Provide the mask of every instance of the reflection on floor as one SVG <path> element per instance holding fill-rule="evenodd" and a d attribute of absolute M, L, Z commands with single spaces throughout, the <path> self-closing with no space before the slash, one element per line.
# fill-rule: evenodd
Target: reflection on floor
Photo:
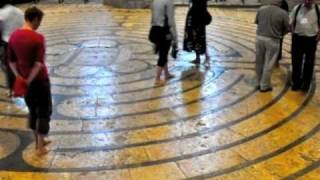
<path fill-rule="evenodd" d="M 26 127 L 26 110 L 22 103 L 16 104 L 4 96 L 4 75 L 0 74 L 0 179 L 147 179 L 234 179 L 238 180 L 259 179 L 292 179 L 298 177 L 304 179 L 320 179 L 320 126 L 319 115 L 320 89 L 314 85 L 308 93 L 292 92 L 289 87 L 290 57 L 290 37 L 285 37 L 284 56 L 280 68 L 275 69 L 273 80 L 274 90 L 269 93 L 260 93 L 255 90 L 254 83 L 255 27 L 253 23 L 255 12 L 235 9 L 210 9 L 213 16 L 212 24 L 207 28 L 207 36 L 212 65 L 208 68 L 201 66 L 197 68 L 188 62 L 194 58 L 192 54 L 180 53 L 178 60 L 170 60 L 169 67 L 175 77 L 162 86 L 154 87 L 153 82 L 156 60 L 156 56 L 152 54 L 152 46 L 146 38 L 149 30 L 150 14 L 149 10 L 133 10 L 115 9 L 95 3 L 84 4 L 67 4 L 63 5 L 40 3 L 46 14 L 40 31 L 45 34 L 47 42 L 47 60 L 50 72 L 54 102 L 54 112 L 51 127 L 50 139 L 54 141 L 50 146 L 50 153 L 42 158 L 38 158 L 33 150 L 32 134 Z M 182 41 L 186 10 L 183 6 L 175 9 L 180 41 Z M 319 63 L 316 67 L 317 82 L 319 78 Z"/>

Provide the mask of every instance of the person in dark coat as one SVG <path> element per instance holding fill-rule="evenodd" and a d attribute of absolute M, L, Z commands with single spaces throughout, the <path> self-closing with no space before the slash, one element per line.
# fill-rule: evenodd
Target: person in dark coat
<path fill-rule="evenodd" d="M 196 64 L 200 64 L 200 55 L 202 54 L 206 54 L 206 62 L 208 63 L 209 59 L 208 52 L 207 54 L 206 35 L 206 27 L 211 21 L 211 16 L 207 10 L 207 0 L 193 0 L 191 1 L 190 2 L 190 8 L 188 12 L 186 20 L 185 33 L 183 45 L 183 49 L 188 52 L 195 51 L 196 55 L 196 59 L 192 62 Z"/>

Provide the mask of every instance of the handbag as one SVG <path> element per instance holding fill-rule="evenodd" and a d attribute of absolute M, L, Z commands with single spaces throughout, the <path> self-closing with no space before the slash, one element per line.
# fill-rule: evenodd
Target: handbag
<path fill-rule="evenodd" d="M 172 46 L 171 53 L 171 57 L 175 59 L 176 59 L 178 54 L 178 48 L 176 46 Z"/>
<path fill-rule="evenodd" d="M 158 44 L 156 43 L 160 42 L 162 33 L 163 33 L 163 28 L 159 26 L 152 26 L 150 30 L 148 38 L 150 42 L 155 43 L 153 44 Z"/>
<path fill-rule="evenodd" d="M 152 26 L 150 29 L 148 38 L 151 43 L 157 44 L 161 41 L 165 39 L 171 39 L 169 38 L 171 37 L 167 38 L 167 35 L 171 36 L 170 32 L 170 28 L 168 23 L 168 19 L 167 15 L 165 15 L 164 26 L 165 27 L 157 26 Z"/>
<path fill-rule="evenodd" d="M 13 92 L 13 96 L 16 97 L 24 97 L 27 93 L 28 88 L 27 85 L 26 80 L 19 76 L 17 77 L 16 78 L 14 83 Z"/>

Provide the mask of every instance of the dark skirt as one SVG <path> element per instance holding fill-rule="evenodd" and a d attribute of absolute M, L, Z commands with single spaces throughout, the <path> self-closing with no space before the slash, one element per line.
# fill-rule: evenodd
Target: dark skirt
<path fill-rule="evenodd" d="M 193 21 L 193 17 L 191 15 L 191 11 L 189 11 L 187 16 L 185 30 L 184 40 L 183 44 L 183 48 L 184 50 L 189 52 L 194 51 L 198 54 L 204 54 L 206 51 L 206 26 L 204 25 L 198 25 L 200 24 L 194 25 L 197 23 L 195 22 L 191 22 Z"/>

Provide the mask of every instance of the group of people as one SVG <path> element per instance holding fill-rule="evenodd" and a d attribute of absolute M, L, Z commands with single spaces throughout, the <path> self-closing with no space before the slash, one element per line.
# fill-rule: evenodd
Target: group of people
<path fill-rule="evenodd" d="M 320 20 L 319 15 L 319 7 L 314 2 L 314 0 L 304 0 L 304 3 L 296 5 L 290 13 L 290 18 L 288 12 L 289 8 L 285 0 L 272 0 L 271 4 L 263 6 L 258 10 L 255 22 L 257 25 L 256 48 L 256 64 L 257 88 L 262 92 L 267 92 L 272 91 L 271 77 L 274 66 L 278 65 L 279 61 L 282 57 L 282 45 L 285 34 L 292 31 L 292 46 L 291 50 L 292 60 L 292 90 L 297 91 L 301 90 L 307 92 L 311 86 L 314 70 L 315 56 L 319 35 Z M 159 55 L 157 66 L 158 64 L 155 81 L 155 85 L 163 85 L 167 79 L 173 77 L 168 70 L 167 64 L 169 51 L 171 45 L 175 50 L 177 47 L 177 36 L 174 15 L 174 3 L 170 0 L 154 0 L 152 6 L 152 12 L 151 29 L 149 35 L 149 40 L 155 44 L 156 53 Z M 183 49 L 187 51 L 194 51 L 196 54 L 196 59 L 191 62 L 199 65 L 201 53 L 206 55 L 206 63 L 210 63 L 206 43 L 206 27 L 211 21 L 211 16 L 207 10 L 207 0 L 190 0 L 190 8 L 187 14 L 184 38 L 183 45 Z M 162 72 L 164 72 L 165 80 L 160 79 Z"/>
<path fill-rule="evenodd" d="M 34 132 L 36 154 L 42 155 L 47 153 L 46 145 L 51 142 L 45 139 L 45 138 L 49 131 L 49 124 L 52 111 L 52 103 L 49 77 L 47 68 L 45 64 L 45 40 L 44 36 L 36 31 L 41 24 L 44 13 L 36 7 L 31 7 L 26 9 L 25 13 L 13 6 L 1 1 L 0 4 L 0 36 L 1 42 L 0 46 L 1 52 L 0 56 L 2 68 L 6 76 L 8 89 L 9 89 L 8 96 L 15 95 L 12 89 L 16 89 L 19 85 L 18 82 L 24 84 L 27 90 L 23 95 L 29 111 L 29 126 Z"/>
<path fill-rule="evenodd" d="M 176 26 L 175 22 L 174 3 L 172 0 L 154 0 L 151 9 L 152 7 L 151 29 L 149 35 L 149 40 L 155 44 L 155 51 L 159 56 L 157 64 L 157 70 L 155 80 L 155 85 L 163 85 L 169 79 L 174 76 L 169 73 L 167 64 L 168 60 L 168 56 L 171 45 L 173 50 L 177 49 L 178 45 Z M 183 49 L 187 51 L 194 51 L 196 54 L 196 58 L 191 62 L 200 65 L 200 55 L 205 54 L 206 56 L 205 65 L 209 66 L 209 56 L 207 51 L 206 36 L 206 26 L 210 23 L 212 18 L 210 14 L 207 10 L 207 0 L 190 0 L 190 7 L 187 15 L 184 38 Z M 161 78 L 162 71 L 164 73 L 165 77 L 163 81 Z"/>
<path fill-rule="evenodd" d="M 291 51 L 292 61 L 292 84 L 291 89 L 294 91 L 300 91 L 307 92 L 310 88 L 313 78 L 314 71 L 315 57 L 318 42 L 320 33 L 320 22 L 319 9 L 318 5 L 314 3 L 314 0 L 306 0 L 301 4 L 296 5 L 290 13 L 290 16 L 285 10 L 281 8 L 284 0 L 272 0 L 271 4 L 260 8 L 257 13 L 255 22 L 257 25 L 256 48 L 256 71 L 258 83 L 257 88 L 262 92 L 272 91 L 271 79 L 272 71 L 282 50 L 282 40 L 285 34 L 291 31 L 292 35 Z"/>

